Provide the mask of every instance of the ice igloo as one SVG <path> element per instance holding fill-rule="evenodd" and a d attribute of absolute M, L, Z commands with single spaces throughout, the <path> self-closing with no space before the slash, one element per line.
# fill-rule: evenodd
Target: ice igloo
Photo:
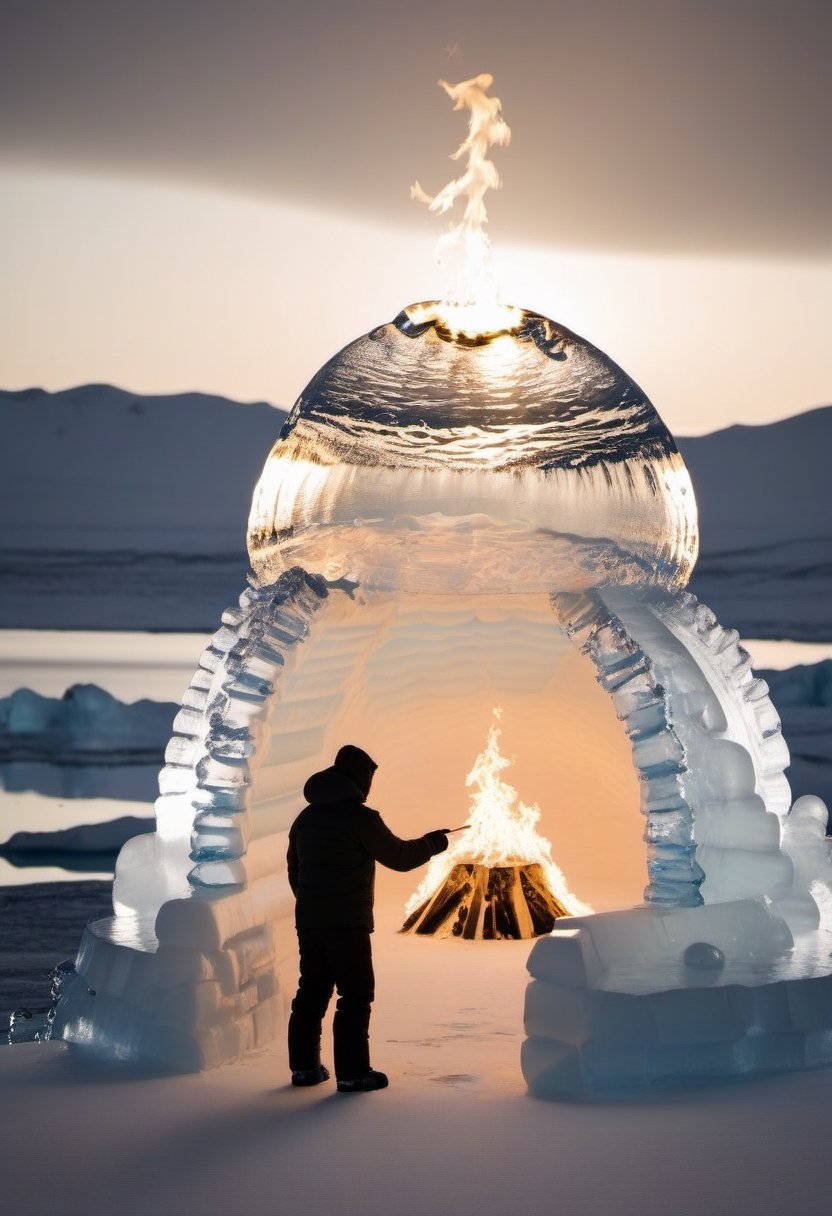
<path fill-rule="evenodd" d="M 160 780 L 156 832 L 128 842 L 117 863 L 113 917 L 89 926 L 56 1016 L 57 1033 L 115 1056 L 198 1070 L 229 1060 L 275 1037 L 288 995 L 279 978 L 294 949 L 284 843 L 306 775 L 326 763 L 354 706 L 373 700 L 381 716 L 436 706 L 450 685 L 472 677 L 487 635 L 491 681 L 526 696 L 547 664 L 546 638 L 563 629 L 592 665 L 630 742 L 645 824 L 647 880 L 643 906 L 560 921 L 531 951 L 522 1069 L 533 1093 L 592 1093 L 683 1078 L 805 1067 L 832 1061 L 832 983 L 827 925 L 830 872 L 823 803 L 811 798 L 792 807 L 778 717 L 735 634 L 685 590 L 697 553 L 696 509 L 689 477 L 670 434 L 636 383 L 593 345 L 541 315 L 516 310 L 506 330 L 470 336 L 454 331 L 440 307 L 418 304 L 349 345 L 318 371 L 290 413 L 254 493 L 249 525 L 250 583 L 205 650 L 177 717 Z"/>

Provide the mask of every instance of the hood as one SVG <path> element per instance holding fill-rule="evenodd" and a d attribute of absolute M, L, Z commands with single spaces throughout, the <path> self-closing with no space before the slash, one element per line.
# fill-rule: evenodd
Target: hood
<path fill-rule="evenodd" d="M 303 795 L 309 805 L 326 805 L 349 801 L 365 802 L 365 797 L 353 780 L 333 766 L 312 775 L 307 781 L 303 790 Z"/>
<path fill-rule="evenodd" d="M 362 749 L 350 743 L 340 748 L 335 758 L 334 768 L 345 775 L 355 783 L 364 798 L 368 796 L 372 783 L 374 774 L 378 767 L 377 763 Z"/>

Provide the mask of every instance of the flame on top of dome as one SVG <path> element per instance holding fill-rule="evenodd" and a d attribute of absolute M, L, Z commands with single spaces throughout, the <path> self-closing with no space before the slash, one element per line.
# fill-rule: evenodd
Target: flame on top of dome
<path fill-rule="evenodd" d="M 484 73 L 455 85 L 441 79 L 438 83 L 454 102 L 454 110 L 470 110 L 468 135 L 451 157 L 456 160 L 468 155 L 465 172 L 445 185 L 435 196 L 428 195 L 417 180 L 411 187 L 411 198 L 426 203 L 432 212 L 443 214 L 450 210 L 458 197 L 466 197 L 463 219 L 440 238 L 437 249 L 437 260 L 445 276 L 444 295 L 436 320 L 453 335 L 471 338 L 511 331 L 520 323 L 520 311 L 501 304 L 491 264 L 490 241 L 485 231 L 487 215 L 484 199 L 486 190 L 500 187 L 500 177 L 487 152 L 494 146 L 507 146 L 512 133 L 503 118 L 500 99 L 486 95 L 493 82 L 491 74 Z"/>
<path fill-rule="evenodd" d="M 499 746 L 501 709 L 495 708 L 486 744 L 466 778 L 466 787 L 472 789 L 470 811 L 466 828 L 451 844 L 447 851 L 432 858 L 421 883 L 405 907 L 408 916 L 429 899 L 440 886 L 456 863 L 473 862 L 488 867 L 540 864 L 551 893 L 573 915 L 586 914 L 592 910 L 570 891 L 563 874 L 551 857 L 552 845 L 535 830 L 542 813 L 537 805 L 527 805 L 520 800 L 516 790 L 500 776 L 512 763 L 502 755 Z"/>
<path fill-rule="evenodd" d="M 524 310 L 513 306 L 501 304 L 496 297 L 464 303 L 450 303 L 445 300 L 409 306 L 405 311 L 412 326 L 434 325 L 439 335 L 470 344 L 479 345 L 499 337 L 517 333 L 523 325 L 526 314 Z"/>

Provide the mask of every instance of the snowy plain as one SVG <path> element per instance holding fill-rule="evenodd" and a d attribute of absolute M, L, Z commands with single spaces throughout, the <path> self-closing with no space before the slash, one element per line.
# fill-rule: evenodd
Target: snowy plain
<path fill-rule="evenodd" d="M 394 936 L 389 925 L 376 933 L 377 1004 L 373 1027 L 374 1063 L 390 1072 L 391 1088 L 371 1095 L 338 1095 L 331 1083 L 307 1091 L 289 1087 L 282 1042 L 231 1067 L 179 1078 L 143 1076 L 108 1065 L 89 1065 L 61 1044 L 24 1044 L 0 1055 L 0 1100 L 6 1129 L 0 1143 L 0 1175 L 6 1200 L 17 1216 L 80 1216 L 117 1211 L 125 1216 L 237 1213 L 366 1216 L 485 1216 L 501 1213 L 649 1216 L 711 1214 L 715 1216 L 813 1216 L 828 1211 L 828 1171 L 822 1143 L 832 1112 L 831 1074 L 809 1073 L 589 1105 L 544 1101 L 527 1096 L 518 1065 L 527 943 L 432 941 Z M 47 1145 L 51 1168 L 42 1168 Z"/>

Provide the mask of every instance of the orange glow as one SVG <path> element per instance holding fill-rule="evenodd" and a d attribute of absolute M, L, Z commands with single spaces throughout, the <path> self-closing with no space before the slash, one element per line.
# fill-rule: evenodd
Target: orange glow
<path fill-rule="evenodd" d="M 519 329 L 523 319 L 523 310 L 513 306 L 501 304 L 497 298 L 486 298 L 463 303 L 441 301 L 426 305 L 409 306 L 406 310 L 408 316 L 415 325 L 431 322 L 454 337 L 478 338 L 494 340 L 506 336 Z"/>
<path fill-rule="evenodd" d="M 538 805 L 527 805 L 520 800 L 516 790 L 500 776 L 512 763 L 501 754 L 499 747 L 501 710 L 496 707 L 486 744 L 466 778 L 466 786 L 472 790 L 469 816 L 465 831 L 453 839 L 447 851 L 434 857 L 429 864 L 423 880 L 406 905 L 407 916 L 430 898 L 441 885 L 455 864 L 463 861 L 476 863 L 489 867 L 537 863 L 542 867 L 548 886 L 557 899 L 574 915 L 587 913 L 592 910 L 572 894 L 561 871 L 552 858 L 552 844 L 535 830 L 541 814 Z"/>

